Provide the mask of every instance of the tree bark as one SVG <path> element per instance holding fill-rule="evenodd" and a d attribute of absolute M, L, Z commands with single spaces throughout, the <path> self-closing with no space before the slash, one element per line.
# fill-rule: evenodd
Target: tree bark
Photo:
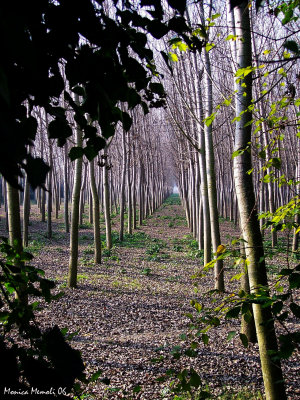
<path fill-rule="evenodd" d="M 205 124 L 204 130 L 205 138 L 206 165 L 207 177 L 208 193 L 210 214 L 211 234 L 213 249 L 213 253 L 217 253 L 217 248 L 221 243 L 219 225 L 219 219 L 217 203 L 217 195 L 214 154 L 212 132 L 212 125 Z M 211 67 L 209 53 L 205 51 L 204 59 L 205 65 L 205 91 L 206 99 L 205 118 L 210 117 L 213 111 L 212 94 Z M 223 260 L 217 260 L 214 268 L 215 288 L 220 291 L 224 291 L 224 281 Z M 200 4 L 203 18 L 204 19 L 203 3 Z"/>
<path fill-rule="evenodd" d="M 21 227 L 20 210 L 19 195 L 18 191 L 19 190 L 7 183 L 6 187 L 7 197 L 8 218 L 9 236 L 9 242 L 17 254 L 19 255 L 23 252 L 22 240 Z M 27 286 L 26 283 L 21 283 L 16 293 L 16 297 L 22 304 L 26 305 L 28 302 L 28 297 L 26 291 Z M 15 258 L 14 263 L 16 267 L 23 269 L 24 263 Z"/>
<path fill-rule="evenodd" d="M 106 234 L 106 246 L 109 251 L 112 247 L 111 222 L 110 207 L 110 199 L 108 175 L 108 168 L 109 168 L 107 160 L 107 147 L 105 147 L 103 155 L 104 164 L 103 169 L 103 177 L 104 203 L 104 214 L 105 218 Z"/>
<path fill-rule="evenodd" d="M 30 207 L 30 186 L 28 180 L 27 173 L 25 179 L 24 192 L 23 211 L 23 246 L 26 247 L 28 246 L 28 227 L 29 223 Z"/>
<path fill-rule="evenodd" d="M 82 158 L 75 159 L 75 164 L 74 181 L 72 197 L 72 215 L 71 220 L 70 243 L 70 256 L 69 263 L 68 286 L 74 289 L 77 285 L 77 279 L 78 257 L 78 241 L 79 219 L 80 193 L 82 174 Z M 76 146 L 82 147 L 82 132 L 77 125 L 76 132 Z M 78 96 L 77 99 L 78 102 Z"/>
<path fill-rule="evenodd" d="M 252 78 L 251 73 L 237 84 L 236 105 L 236 115 L 238 119 L 236 123 L 235 142 L 235 151 L 243 152 L 234 158 L 234 177 L 240 215 L 243 238 L 246 242 L 246 256 L 249 264 L 248 268 L 250 288 L 251 293 L 257 293 L 262 286 L 267 287 L 268 283 L 264 256 L 263 243 L 257 216 L 256 204 L 252 176 L 247 173 L 252 167 L 249 143 L 251 139 L 251 125 L 246 126 L 251 119 L 252 115 L 248 108 L 251 104 L 252 94 Z M 265 390 L 267 400 L 285 400 L 286 396 L 280 362 L 272 360 L 269 351 L 277 351 L 277 341 L 270 307 L 263 308 L 260 304 L 253 304 L 253 309 Z M 251 35 L 248 2 L 244 1 L 234 8 L 237 36 L 237 54 L 238 68 L 244 68 L 251 67 Z"/>
<path fill-rule="evenodd" d="M 93 160 L 89 162 L 90 181 L 90 185 L 92 194 L 93 212 L 94 235 L 94 244 L 95 248 L 94 255 L 94 260 L 96 264 L 100 264 L 101 262 L 101 248 L 100 225 L 100 211 L 99 200 L 95 178 L 94 164 L 94 160 Z"/>
<path fill-rule="evenodd" d="M 122 136 L 123 156 L 123 164 L 121 181 L 120 196 L 120 219 L 119 240 L 123 242 L 124 236 L 124 224 L 125 204 L 125 192 L 126 174 L 127 158 L 127 154 L 125 136 L 125 130 L 123 130 L 122 132 Z"/>
<path fill-rule="evenodd" d="M 64 147 L 64 213 L 65 229 L 66 233 L 69 233 L 69 185 L 68 166 L 68 149 L 67 142 Z"/>

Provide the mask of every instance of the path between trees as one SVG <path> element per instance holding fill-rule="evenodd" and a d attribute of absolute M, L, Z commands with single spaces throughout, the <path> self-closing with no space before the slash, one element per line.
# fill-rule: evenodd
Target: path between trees
<path fill-rule="evenodd" d="M 219 327 L 211 332 L 208 345 L 200 344 L 197 358 L 184 357 L 176 361 L 170 353 L 173 347 L 182 344 L 180 334 L 187 333 L 189 321 L 185 314 L 193 311 L 189 301 L 194 298 L 204 302 L 203 293 L 212 288 L 212 276 L 202 278 L 195 290 L 196 279 L 191 278 L 202 264 L 196 242 L 190 237 L 182 206 L 168 201 L 131 236 L 126 236 L 122 244 L 117 241 L 117 234 L 114 234 L 114 247 L 110 254 L 104 250 L 103 264 L 94 266 L 93 261 L 93 238 L 92 227 L 87 223 L 80 229 L 80 260 L 78 289 L 73 290 L 65 287 L 68 261 L 68 235 L 64 233 L 62 220 L 54 224 L 54 238 L 50 241 L 40 234 L 45 227 L 39 222 L 33 222 L 31 228 L 31 251 L 36 254 L 35 265 L 40 266 L 45 270 L 46 276 L 59 282 L 57 291 L 62 290 L 66 293 L 62 298 L 46 306 L 38 315 L 38 319 L 45 327 L 58 324 L 60 328 L 68 327 L 69 332 L 80 331 L 72 338 L 71 345 L 81 351 L 88 371 L 93 372 L 99 369 L 103 371 L 100 380 L 86 391 L 98 400 L 106 399 L 132 398 L 153 400 L 173 398 L 168 388 L 168 382 L 160 383 L 155 380 L 170 368 L 180 369 L 193 366 L 214 393 L 220 393 L 225 386 L 237 389 L 247 386 L 252 389 L 262 389 L 262 383 L 257 346 L 252 344 L 248 350 L 243 348 L 238 338 L 229 343 L 226 339 L 229 330 L 238 329 L 238 323 Z M 284 368 L 289 371 L 287 381 L 290 399 L 300 398 L 297 388 L 293 387 L 297 381 L 297 366 L 291 361 Z M 235 233 L 233 224 L 225 220 L 222 224 L 222 240 L 226 241 Z M 132 396 L 134 388 L 140 391 Z M 117 221 L 112 228 L 117 229 Z"/>

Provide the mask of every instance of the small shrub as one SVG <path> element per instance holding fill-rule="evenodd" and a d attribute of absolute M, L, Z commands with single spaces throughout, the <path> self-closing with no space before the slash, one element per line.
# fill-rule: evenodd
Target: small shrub
<path fill-rule="evenodd" d="M 151 274 L 151 270 L 148 266 L 147 268 L 144 268 L 141 272 L 141 274 L 148 276 Z"/>

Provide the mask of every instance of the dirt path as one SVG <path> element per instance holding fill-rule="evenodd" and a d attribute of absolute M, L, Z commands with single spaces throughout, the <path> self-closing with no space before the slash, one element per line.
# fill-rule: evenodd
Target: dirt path
<path fill-rule="evenodd" d="M 130 398 L 153 400 L 173 398 L 166 383 L 159 383 L 155 380 L 170 368 L 181 368 L 192 366 L 200 372 L 201 377 L 216 394 L 226 387 L 262 389 L 262 380 L 260 371 L 257 346 L 252 344 L 248 350 L 243 348 L 238 339 L 228 342 L 226 338 L 229 330 L 238 329 L 238 325 L 220 326 L 212 332 L 208 346 L 200 343 L 197 358 L 184 357 L 177 362 L 169 353 L 173 346 L 183 344 L 179 335 L 188 332 L 189 320 L 185 314 L 192 311 L 190 300 L 194 298 L 201 299 L 202 294 L 211 288 L 212 277 L 203 278 L 196 289 L 193 276 L 201 264 L 196 242 L 190 237 L 181 205 L 165 204 L 130 237 L 126 236 L 122 245 L 114 238 L 115 245 L 110 255 L 105 251 L 102 265 L 95 266 L 92 261 L 93 253 L 93 236 L 91 227 L 87 224 L 80 231 L 79 282 L 77 290 L 66 289 L 68 258 L 68 235 L 64 233 L 62 220 L 54 224 L 54 237 L 51 242 L 40 233 L 47 228 L 44 223 L 34 222 L 31 227 L 31 249 L 36 255 L 35 264 L 44 268 L 47 276 L 58 281 L 58 289 L 66 293 L 60 300 L 52 303 L 39 314 L 38 319 L 45 326 L 58 324 L 60 328 L 69 327 L 69 332 L 80 331 L 72 340 L 72 345 L 81 351 L 88 371 L 93 372 L 100 368 L 105 383 L 99 381 L 87 389 L 96 400 Z M 288 388 L 292 400 L 300 398 L 295 387 L 298 364 L 291 361 L 286 364 Z M 224 243 L 234 234 L 234 225 L 225 221 L 222 225 L 222 234 Z M 132 395 L 133 387 L 141 387 L 140 392 Z M 158 361 L 166 356 L 163 362 Z"/>

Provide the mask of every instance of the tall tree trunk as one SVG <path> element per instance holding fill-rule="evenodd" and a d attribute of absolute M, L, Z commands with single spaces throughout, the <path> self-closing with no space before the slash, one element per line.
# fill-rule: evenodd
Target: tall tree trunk
<path fill-rule="evenodd" d="M 90 183 L 92 195 L 93 211 L 94 234 L 94 243 L 95 249 L 94 256 L 94 260 L 96 264 L 100 264 L 101 262 L 101 248 L 100 225 L 100 211 L 99 200 L 95 178 L 94 164 L 94 160 L 92 160 L 89 164 L 90 179 Z"/>
<path fill-rule="evenodd" d="M 30 207 L 30 187 L 27 174 L 26 173 L 25 181 L 24 192 L 23 211 L 23 246 L 26 247 L 28 246 L 28 227 L 29 223 Z"/>
<path fill-rule="evenodd" d="M 145 173 L 144 172 L 144 166 L 140 156 L 140 160 L 139 183 L 139 225 L 142 226 L 144 217 L 145 209 L 144 210 L 145 201 L 144 182 Z"/>
<path fill-rule="evenodd" d="M 122 135 L 123 156 L 123 164 L 121 181 L 120 196 L 120 221 L 119 240 L 123 242 L 124 236 L 124 224 L 125 204 L 125 193 L 126 175 L 127 155 L 126 145 L 125 136 L 125 131 L 123 128 Z"/>
<path fill-rule="evenodd" d="M 65 229 L 66 233 L 69 233 L 69 185 L 68 166 L 68 149 L 67 142 L 64 147 L 64 213 Z"/>
<path fill-rule="evenodd" d="M 72 197 L 72 215 L 71 220 L 70 243 L 70 256 L 69 263 L 68 286 L 74 289 L 77 285 L 77 279 L 78 257 L 78 241 L 79 219 L 80 194 L 82 174 L 82 158 L 75 159 L 75 164 L 74 181 Z M 82 147 L 82 132 L 77 125 L 76 132 L 76 146 Z M 78 96 L 77 99 L 78 102 Z"/>
<path fill-rule="evenodd" d="M 132 203 L 133 223 L 133 229 L 136 229 L 137 227 L 137 223 L 136 208 L 137 210 L 136 203 L 136 159 L 135 144 L 133 140 L 132 149 L 133 153 L 132 162 Z"/>
<path fill-rule="evenodd" d="M 109 189 L 108 171 L 109 167 L 107 157 L 108 157 L 107 152 L 107 147 L 105 147 L 103 155 L 104 164 L 103 169 L 103 184 L 104 196 L 103 194 L 104 200 L 104 214 L 105 218 L 106 234 L 106 246 L 109 251 L 112 247 L 111 223 L 110 206 L 110 192 L 109 194 L 110 188 Z"/>
<path fill-rule="evenodd" d="M 83 223 L 83 217 L 85 209 L 85 196 L 87 177 L 87 165 L 85 162 L 84 167 L 83 179 L 80 192 L 80 197 L 79 216 L 79 224 L 82 225 Z"/>
<path fill-rule="evenodd" d="M 219 225 L 219 219 L 217 203 L 217 196 L 214 154 L 212 132 L 212 124 L 205 124 L 204 130 L 205 138 L 206 163 L 207 179 L 210 215 L 212 244 L 214 253 L 217 253 L 218 247 L 221 243 Z M 205 65 L 205 89 L 206 101 L 205 118 L 210 117 L 213 111 L 212 94 L 211 66 L 209 53 L 205 51 L 204 59 Z M 223 260 L 217 260 L 214 268 L 215 288 L 220 291 L 224 291 L 224 281 Z M 200 4 L 203 20 L 204 18 L 204 14 L 203 3 Z"/>
<path fill-rule="evenodd" d="M 15 188 L 8 183 L 6 184 L 7 191 L 7 200 L 8 216 L 9 238 L 10 245 L 12 246 L 19 256 L 23 250 L 22 242 L 21 225 L 20 213 L 19 196 L 18 189 Z M 26 293 L 26 283 L 22 283 L 16 293 L 16 297 L 19 301 L 25 305 L 28 303 L 28 297 Z M 24 263 L 15 258 L 14 263 L 16 267 L 23 269 Z"/>
<path fill-rule="evenodd" d="M 52 238 L 52 192 L 53 172 L 53 161 L 52 150 L 53 150 L 51 142 L 49 138 L 49 164 L 50 170 L 48 174 L 48 182 L 47 203 L 47 236 L 48 238 Z M 48 127 L 48 122 L 47 125 Z"/>
<path fill-rule="evenodd" d="M 133 219 L 132 214 L 132 189 L 131 170 L 130 166 L 131 158 L 131 151 L 130 148 L 128 154 L 127 173 L 127 214 L 128 218 L 127 223 L 128 223 L 127 227 L 127 231 L 131 236 L 132 232 L 132 223 Z"/>
<path fill-rule="evenodd" d="M 253 308 L 251 304 L 250 309 L 251 314 L 252 312 L 252 317 L 248 316 L 247 320 L 244 316 L 242 316 L 241 327 L 241 333 L 246 335 L 249 342 L 253 343 L 257 343 L 257 338 L 256 334 L 255 323 L 253 315 Z M 242 271 L 241 271 L 243 274 L 241 280 L 241 288 L 245 293 L 250 294 L 250 289 L 248 271 L 246 266 L 246 262 L 242 264 Z M 246 261 L 246 255 L 244 242 L 241 243 L 241 248 L 240 250 L 242 258 Z"/>
<path fill-rule="evenodd" d="M 211 261 L 211 237 L 210 214 L 208 192 L 207 174 L 206 169 L 206 150 L 204 130 L 203 124 L 197 123 L 198 131 L 198 140 L 200 149 L 198 153 L 199 160 L 200 174 L 200 182 L 202 206 L 202 210 L 199 211 L 203 213 L 203 223 L 204 265 L 205 265 Z M 197 102 L 199 103 L 199 121 L 203 121 L 204 117 L 202 102 L 201 77 L 199 75 L 198 80 Z"/>
<path fill-rule="evenodd" d="M 236 116 L 240 119 L 236 121 L 235 144 L 235 151 L 243 151 L 240 155 L 234 158 L 234 177 L 240 215 L 243 238 L 246 242 L 246 256 L 249 263 L 248 268 L 250 288 L 251 293 L 257 293 L 260 287 L 268 285 L 264 258 L 263 243 L 258 220 L 252 176 L 247 173 L 252 167 L 250 150 L 248 144 L 251 140 L 251 125 L 246 126 L 252 115 L 248 108 L 251 104 L 252 94 L 252 74 L 250 73 L 237 84 L 236 105 Z M 264 383 L 267 400 L 285 400 L 286 397 L 280 361 L 271 359 L 269 351 L 277 351 L 277 341 L 270 307 L 263 308 L 260 304 L 253 304 L 253 309 Z M 237 56 L 238 68 L 244 68 L 251 67 L 251 36 L 248 1 L 244 1 L 234 8 L 237 36 Z"/>

